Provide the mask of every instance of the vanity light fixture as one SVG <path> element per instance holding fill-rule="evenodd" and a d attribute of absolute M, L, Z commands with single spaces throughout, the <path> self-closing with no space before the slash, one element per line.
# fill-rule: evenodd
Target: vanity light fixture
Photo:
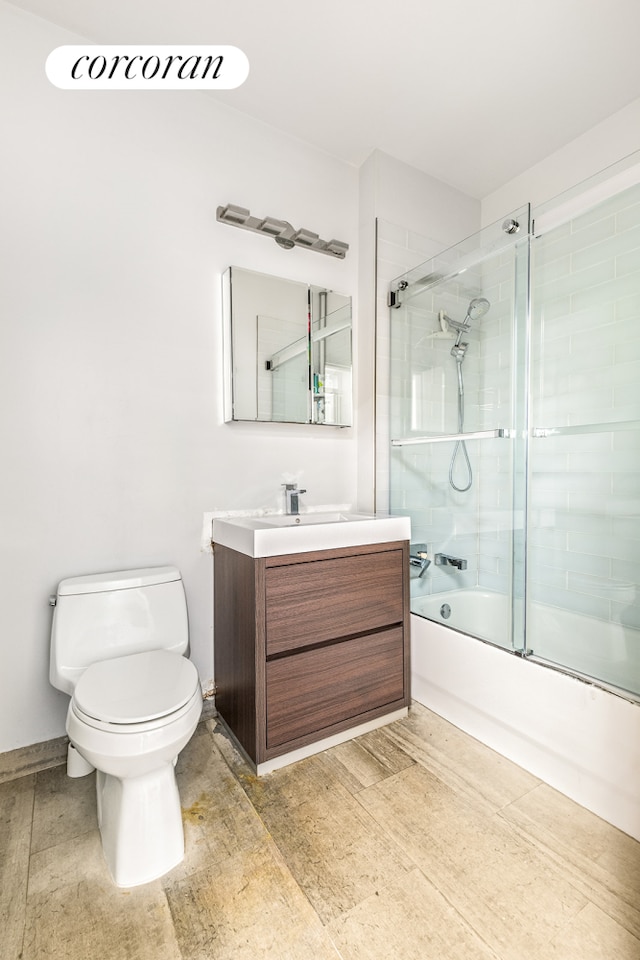
<path fill-rule="evenodd" d="M 217 207 L 216 219 L 220 222 L 270 236 L 283 248 L 288 249 L 298 246 L 335 257 L 343 260 L 349 247 L 347 243 L 333 239 L 329 241 L 322 240 L 317 233 L 302 228 L 297 230 L 288 222 L 270 217 L 261 218 L 251 216 L 249 210 L 233 204 Z"/>

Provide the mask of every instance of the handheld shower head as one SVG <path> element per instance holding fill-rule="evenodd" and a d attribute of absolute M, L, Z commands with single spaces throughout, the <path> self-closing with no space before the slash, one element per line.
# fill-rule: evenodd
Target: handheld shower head
<path fill-rule="evenodd" d="M 457 335 L 454 350 L 459 347 L 463 333 L 468 331 L 472 321 L 479 320 L 484 317 L 490 308 L 490 302 L 485 298 L 474 298 L 469 303 L 466 314 L 462 322 L 456 322 L 445 316 L 449 326 L 457 331 Z"/>
<path fill-rule="evenodd" d="M 465 319 L 463 322 L 466 326 L 470 320 L 474 321 L 479 320 L 484 317 L 490 308 L 490 302 L 485 298 L 475 298 L 470 301 Z"/>
<path fill-rule="evenodd" d="M 466 314 L 462 322 L 453 320 L 443 309 L 438 314 L 443 333 L 446 330 L 445 323 L 449 329 L 457 332 L 454 349 L 451 354 L 455 356 L 454 352 L 460 345 L 463 334 L 468 332 L 472 321 L 480 320 L 489 310 L 491 305 L 489 300 L 483 297 L 478 298 L 473 298 L 469 303 Z"/>

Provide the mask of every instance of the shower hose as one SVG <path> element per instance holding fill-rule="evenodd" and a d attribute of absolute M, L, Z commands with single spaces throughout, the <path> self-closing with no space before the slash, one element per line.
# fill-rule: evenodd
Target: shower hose
<path fill-rule="evenodd" d="M 471 488 L 473 479 L 472 470 L 465 442 L 458 440 L 455 444 L 450 464 L 449 473 L 449 482 L 451 487 L 458 492 L 465 492 Z M 464 428 L 464 387 L 462 371 L 462 361 L 464 357 L 456 357 L 458 385 L 458 433 L 462 433 Z M 466 467 L 467 477 L 467 482 L 465 486 L 458 486 L 453 477 L 456 460 L 461 450 Z"/>

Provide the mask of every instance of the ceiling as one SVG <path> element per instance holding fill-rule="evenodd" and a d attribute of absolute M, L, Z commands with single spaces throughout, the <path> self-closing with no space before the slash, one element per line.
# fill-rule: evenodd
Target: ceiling
<path fill-rule="evenodd" d="M 106 43 L 184 43 L 233 44 L 247 53 L 251 69 L 247 81 L 237 90 L 212 93 L 220 102 L 253 116 L 352 164 L 360 165 L 376 147 L 479 199 L 640 96 L 640 1 L 632 0 L 320 0 L 57 0 L 13 0 L 13 5 L 48 19 L 92 41 Z"/>

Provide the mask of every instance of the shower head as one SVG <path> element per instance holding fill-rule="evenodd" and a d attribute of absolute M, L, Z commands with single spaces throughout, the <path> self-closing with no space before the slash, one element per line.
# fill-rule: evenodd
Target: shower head
<path fill-rule="evenodd" d="M 485 298 L 475 298 L 470 301 L 465 319 L 462 323 L 467 326 L 470 320 L 474 321 L 479 320 L 484 317 L 490 308 L 490 302 Z"/>
<path fill-rule="evenodd" d="M 450 328 L 454 329 L 457 333 L 454 348 L 451 355 L 456 356 L 455 351 L 459 348 L 463 334 L 469 330 L 472 321 L 479 320 L 484 317 L 490 308 L 490 302 L 485 298 L 473 298 L 469 303 L 466 314 L 462 322 L 454 321 L 443 313 L 443 316 Z"/>
<path fill-rule="evenodd" d="M 469 331 L 470 327 L 472 321 L 480 320 L 489 311 L 491 304 L 486 298 L 481 297 L 479 298 L 473 298 L 469 303 L 466 314 L 462 322 L 453 320 L 444 310 L 441 310 L 438 315 L 440 323 L 443 333 L 446 333 L 446 327 L 456 332 L 455 344 L 451 354 L 457 358 L 456 351 L 460 347 L 462 336 Z"/>

